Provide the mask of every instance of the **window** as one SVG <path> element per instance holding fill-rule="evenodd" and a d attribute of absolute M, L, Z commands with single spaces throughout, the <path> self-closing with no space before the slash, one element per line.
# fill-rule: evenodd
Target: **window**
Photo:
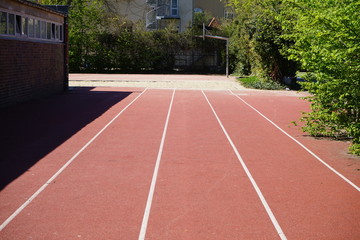
<path fill-rule="evenodd" d="M 56 29 L 55 38 L 56 40 L 60 40 L 60 25 L 56 25 Z"/>
<path fill-rule="evenodd" d="M 3 12 L 0 12 L 0 34 L 7 34 L 7 13 Z"/>
<path fill-rule="evenodd" d="M 41 38 L 41 25 L 40 20 L 35 20 L 35 37 L 37 38 Z"/>
<path fill-rule="evenodd" d="M 43 21 L 42 20 L 40 25 L 41 27 L 41 37 L 42 39 L 46 39 L 46 22 Z"/>
<path fill-rule="evenodd" d="M 203 13 L 204 11 L 200 8 L 194 8 L 194 13 Z"/>
<path fill-rule="evenodd" d="M 25 15 L 12 13 L 1 10 L 0 13 L 0 34 L 2 38 L 4 34 L 5 35 L 10 36 L 14 38 L 20 38 L 25 39 L 29 38 L 36 39 L 42 39 L 47 41 L 58 42 L 62 42 L 64 39 L 64 28 L 61 23 L 49 22 L 45 20 L 36 19 Z"/>
<path fill-rule="evenodd" d="M 36 37 L 35 36 L 34 34 L 35 20 L 30 18 L 28 20 L 28 36 L 32 38 Z"/>
<path fill-rule="evenodd" d="M 64 40 L 63 31 L 63 27 L 64 26 L 60 25 L 60 40 L 63 41 Z"/>
<path fill-rule="evenodd" d="M 51 39 L 56 39 L 56 36 L 55 38 L 56 34 L 56 26 L 53 22 L 51 25 Z"/>
<path fill-rule="evenodd" d="M 15 15 L 13 14 L 8 14 L 8 34 L 11 35 L 15 35 Z"/>
<path fill-rule="evenodd" d="M 227 7 L 226 9 L 225 7 L 224 14 L 224 18 L 227 19 L 233 19 L 234 17 L 234 16 L 233 12 L 231 8 Z"/>
<path fill-rule="evenodd" d="M 51 26 L 52 24 L 47 22 L 46 25 L 46 34 L 47 32 L 46 37 L 47 39 L 51 39 Z"/>
<path fill-rule="evenodd" d="M 21 20 L 22 24 L 21 29 L 21 34 L 24 35 L 28 35 L 28 18 L 24 17 L 22 17 Z"/>
<path fill-rule="evenodd" d="M 21 16 L 17 15 L 16 16 L 16 20 L 15 18 L 16 22 L 15 23 L 16 35 L 21 35 L 22 32 L 21 27 L 22 27 L 21 24 L 22 23 L 21 20 Z"/>
<path fill-rule="evenodd" d="M 171 16 L 178 16 L 178 0 L 171 0 Z"/>

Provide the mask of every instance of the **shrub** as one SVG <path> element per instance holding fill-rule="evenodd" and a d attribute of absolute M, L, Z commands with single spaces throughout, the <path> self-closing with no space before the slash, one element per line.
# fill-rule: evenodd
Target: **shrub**
<path fill-rule="evenodd" d="M 304 87 L 312 94 L 308 99 L 311 103 L 312 112 L 304 114 L 303 120 L 307 124 L 303 129 L 313 135 L 321 135 L 338 137 L 347 136 L 353 140 L 353 144 L 349 149 L 354 153 L 359 154 L 360 140 L 360 43 L 360 2 L 349 0 L 340 1 L 326 0 L 283 0 L 285 12 L 277 18 L 281 21 L 285 33 L 282 38 L 293 42 L 293 45 L 285 49 L 286 54 L 292 59 L 301 62 L 303 68 L 313 74 L 305 77 Z"/>
<path fill-rule="evenodd" d="M 282 85 L 276 82 L 270 81 L 266 81 L 262 80 L 255 76 L 250 76 L 252 77 L 240 78 L 239 79 L 239 80 L 244 87 L 256 89 L 273 90 L 282 90 L 286 88 Z"/>
<path fill-rule="evenodd" d="M 276 17 L 281 8 L 281 1 L 275 0 L 230 0 L 229 2 L 235 10 L 237 15 L 230 30 L 231 41 L 230 42 L 230 50 L 232 57 L 232 69 L 237 73 L 244 75 L 255 75 L 263 79 L 274 81 L 280 83 L 284 76 L 294 77 L 295 75 L 297 64 L 290 59 L 288 59 L 281 54 L 281 50 L 284 45 L 291 44 L 286 40 L 280 38 L 282 31 L 281 24 Z"/>

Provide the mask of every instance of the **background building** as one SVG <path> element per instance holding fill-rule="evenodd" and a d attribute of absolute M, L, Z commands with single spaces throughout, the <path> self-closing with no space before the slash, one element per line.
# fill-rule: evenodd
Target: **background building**
<path fill-rule="evenodd" d="M 24 0 L 0 0 L 0 107 L 6 106 L 17 103 L 63 91 L 68 88 L 68 71 L 67 36 L 66 13 L 62 12 Z"/>
<path fill-rule="evenodd" d="M 224 1 L 216 0 L 129 0 L 125 1 L 117 0 L 113 0 L 109 2 L 108 7 L 109 11 L 116 12 L 119 16 L 123 17 L 133 23 L 140 23 L 144 24 L 147 30 L 161 29 L 167 27 L 171 27 L 177 29 L 180 33 L 192 26 L 193 16 L 196 11 L 208 12 L 217 18 L 222 18 L 228 16 Z"/>
<path fill-rule="evenodd" d="M 186 30 L 186 28 L 190 27 L 192 23 L 193 13 L 193 0 L 146 0 L 150 10 L 146 15 L 146 28 L 150 30 L 155 29 L 163 28 L 170 25 L 174 26 L 181 32 Z"/>
<path fill-rule="evenodd" d="M 223 18 L 228 15 L 227 12 L 226 3 L 225 5 L 224 1 L 216 0 L 194 0 L 194 8 L 195 12 L 208 12 L 214 17 L 219 18 Z"/>

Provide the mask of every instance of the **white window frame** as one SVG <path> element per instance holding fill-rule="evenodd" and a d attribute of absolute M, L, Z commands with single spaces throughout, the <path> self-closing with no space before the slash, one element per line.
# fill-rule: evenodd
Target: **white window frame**
<path fill-rule="evenodd" d="M 170 5 L 170 15 L 173 16 L 179 16 L 179 1 L 177 0 L 171 0 Z M 173 14 L 173 11 L 176 11 L 176 14 Z"/>
<path fill-rule="evenodd" d="M 0 8 L 0 12 L 5 13 L 6 15 L 6 33 L 0 34 L 0 38 L 13 39 L 18 39 L 35 41 L 60 43 L 64 42 L 64 25 L 61 23 L 51 21 L 40 18 L 17 12 L 6 9 Z M 10 19 L 13 15 L 13 30 L 12 28 L 13 33 L 10 33 Z M 30 26 L 29 22 L 31 18 L 32 24 L 32 34 L 29 33 Z M 40 31 L 40 35 L 37 35 L 37 31 Z M 50 34 L 46 31 L 50 30 Z M 48 27 L 49 25 L 50 29 Z"/>
<path fill-rule="evenodd" d="M 224 12 L 224 18 L 227 19 L 233 19 L 234 17 L 234 13 L 232 9 L 228 7 L 225 7 Z"/>

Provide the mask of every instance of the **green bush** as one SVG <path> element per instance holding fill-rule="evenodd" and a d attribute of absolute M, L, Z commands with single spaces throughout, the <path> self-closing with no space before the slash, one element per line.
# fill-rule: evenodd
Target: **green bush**
<path fill-rule="evenodd" d="M 281 8 L 281 1 L 275 0 L 229 0 L 230 5 L 233 7 L 236 13 L 236 17 L 229 30 L 230 40 L 230 49 L 232 66 L 232 70 L 237 73 L 243 75 L 255 75 L 263 79 L 281 83 L 283 76 L 294 77 L 297 69 L 297 63 L 285 57 L 280 53 L 283 45 L 291 44 L 286 40 L 280 38 L 282 31 L 281 24 L 276 17 Z"/>
<path fill-rule="evenodd" d="M 240 78 L 238 79 L 243 86 L 249 88 L 257 89 L 272 90 L 284 90 L 285 88 L 284 86 L 276 82 L 270 81 L 265 81 L 255 76 L 250 76 L 252 77 Z"/>
<path fill-rule="evenodd" d="M 73 61 L 77 58 L 71 59 L 74 67 L 70 70 L 74 71 L 93 72 L 119 71 L 126 72 L 137 72 L 145 70 L 169 71 L 174 68 L 175 60 L 175 54 L 182 49 L 186 48 L 193 43 L 192 38 L 184 34 L 173 33 L 166 30 L 160 30 L 151 32 L 139 31 L 120 31 L 113 33 L 104 32 L 95 35 L 97 44 L 93 44 L 91 50 L 88 55 L 81 55 L 84 62 L 86 57 L 86 65 L 77 66 L 81 61 Z"/>
<path fill-rule="evenodd" d="M 352 139 L 353 143 L 349 150 L 358 155 L 360 151 L 360 77 L 360 2 L 351 0 L 338 1 L 328 0 L 283 0 L 284 11 L 278 16 L 284 30 L 283 38 L 294 43 L 284 49 L 289 58 L 301 62 L 303 68 L 313 74 L 305 76 L 304 87 L 312 94 L 308 99 L 311 103 L 312 111 L 305 114 L 302 120 L 307 124 L 303 129 L 313 135 L 323 136 L 348 137 Z"/>

